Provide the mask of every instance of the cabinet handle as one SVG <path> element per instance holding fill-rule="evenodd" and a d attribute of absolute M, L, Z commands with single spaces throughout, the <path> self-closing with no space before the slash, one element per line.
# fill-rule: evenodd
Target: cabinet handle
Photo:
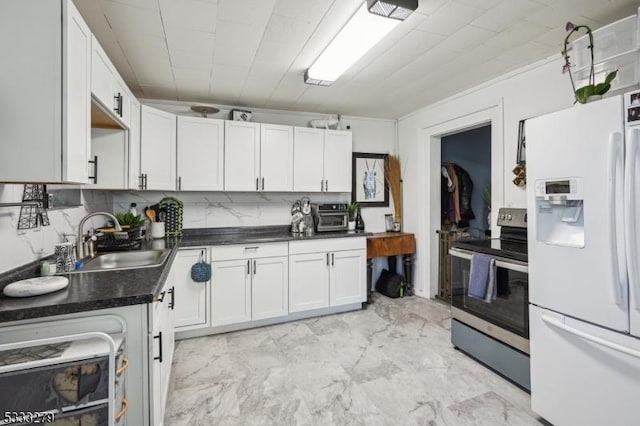
<path fill-rule="evenodd" d="M 245 247 L 244 250 L 247 251 L 253 251 L 258 250 L 260 246 L 251 246 L 249 247 Z"/>
<path fill-rule="evenodd" d="M 330 262 L 329 264 L 329 259 L 330 255 L 328 252 L 326 255 L 326 265 L 329 266 Z"/>
<path fill-rule="evenodd" d="M 96 184 L 98 183 L 98 157 L 97 155 L 93 157 L 93 160 L 89 160 L 88 162 L 94 166 L 93 169 L 93 176 L 89 176 L 89 179 L 93 180 L 93 183 Z"/>
<path fill-rule="evenodd" d="M 153 358 L 155 360 L 159 360 L 160 364 L 161 363 L 163 362 L 162 337 L 162 332 L 158 332 L 160 333 L 156 336 L 153 336 L 154 339 L 158 339 L 159 343 L 159 355 Z"/>
<path fill-rule="evenodd" d="M 250 273 L 251 269 L 250 260 L 247 260 L 247 275 L 250 275 L 251 271 Z"/>
<path fill-rule="evenodd" d="M 123 98 L 121 93 L 118 93 L 115 97 L 114 95 L 115 103 L 115 107 L 114 109 L 117 114 L 121 117 L 123 116 L 122 106 L 123 102 Z"/>
<path fill-rule="evenodd" d="M 128 406 L 128 402 L 126 398 L 122 400 L 122 406 L 120 411 L 116 414 L 114 419 L 115 419 L 116 422 L 120 420 L 125 414 L 127 412 Z"/>
<path fill-rule="evenodd" d="M 148 174 L 145 173 L 144 176 L 144 189 L 147 190 L 148 188 Z"/>
<path fill-rule="evenodd" d="M 259 190 L 259 179 L 257 176 L 256 181 L 256 191 Z"/>
<path fill-rule="evenodd" d="M 182 185 L 181 176 L 179 176 L 178 179 L 178 189 L 179 191 L 183 188 L 181 188 Z"/>
<path fill-rule="evenodd" d="M 144 179 L 144 175 L 142 174 L 140 174 L 138 178 L 139 180 L 139 184 L 138 186 L 140 190 L 144 189 L 144 183 L 143 185 Z"/>
<path fill-rule="evenodd" d="M 256 275 L 257 269 L 257 265 L 256 260 L 253 260 L 253 275 Z"/>
<path fill-rule="evenodd" d="M 169 292 L 171 295 L 171 299 L 169 304 L 169 308 L 172 310 L 174 310 L 175 306 L 175 286 L 171 286 L 173 287 L 169 290 Z"/>
<path fill-rule="evenodd" d="M 328 180 L 329 179 L 325 180 L 325 192 L 328 192 Z"/>
<path fill-rule="evenodd" d="M 321 192 L 325 191 L 324 190 L 324 180 L 321 180 Z"/>
<path fill-rule="evenodd" d="M 263 176 L 262 181 L 262 190 L 266 189 L 265 188 L 265 179 Z"/>
<path fill-rule="evenodd" d="M 128 367 L 129 363 L 128 358 L 123 358 L 123 359 L 121 367 L 116 370 L 116 376 L 119 377 L 121 376 Z"/>
<path fill-rule="evenodd" d="M 331 253 L 331 265 L 334 266 L 334 253 Z"/>

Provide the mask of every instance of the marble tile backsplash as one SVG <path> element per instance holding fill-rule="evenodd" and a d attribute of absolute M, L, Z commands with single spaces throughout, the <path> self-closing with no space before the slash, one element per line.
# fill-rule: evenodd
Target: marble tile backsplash
<path fill-rule="evenodd" d="M 201 192 L 167 193 L 151 191 L 143 192 L 132 191 L 130 192 L 114 192 L 113 199 L 113 208 L 115 212 L 127 211 L 131 203 L 136 203 L 140 212 L 147 206 L 154 204 L 166 196 L 173 196 L 184 202 L 183 221 L 184 228 L 209 228 L 247 226 L 285 225 L 291 222 L 290 210 L 293 203 L 304 196 L 309 196 L 312 202 L 330 202 L 334 201 L 349 202 L 350 194 L 346 193 L 334 194 L 274 193 L 245 193 Z"/>
<path fill-rule="evenodd" d="M 110 193 L 102 191 L 83 191 L 83 206 L 68 209 L 48 210 L 50 226 L 26 230 L 18 230 L 17 226 L 20 213 L 20 207 L 6 207 L 0 208 L 0 266 L 0 273 L 13 269 L 19 266 L 52 254 L 55 245 L 63 240 L 65 234 L 76 234 L 79 221 L 90 211 L 110 210 L 113 203 Z M 22 200 L 24 185 L 0 184 L 0 203 L 17 202 Z"/>

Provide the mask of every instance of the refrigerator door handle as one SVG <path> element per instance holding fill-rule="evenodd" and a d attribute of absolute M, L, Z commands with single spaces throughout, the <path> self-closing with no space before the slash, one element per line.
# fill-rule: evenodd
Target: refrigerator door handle
<path fill-rule="evenodd" d="M 640 352 L 601 338 L 590 334 L 576 328 L 570 326 L 555 318 L 549 317 L 543 314 L 541 318 L 544 322 L 550 325 L 588 341 L 625 354 L 640 359 Z"/>
<path fill-rule="evenodd" d="M 627 264 L 627 271 L 629 279 L 630 289 L 633 290 L 634 300 L 631 302 L 635 309 L 640 309 L 640 283 L 638 259 L 637 240 L 638 236 L 636 223 L 637 213 L 636 187 L 637 175 L 637 165 L 640 160 L 639 156 L 640 150 L 640 129 L 636 128 L 629 129 L 628 140 L 628 150 L 626 154 L 625 175 L 625 224 Z"/>
<path fill-rule="evenodd" d="M 609 138 L 609 176 L 608 180 L 610 229 L 610 247 L 611 259 L 613 270 L 614 295 L 614 300 L 616 304 L 620 305 L 624 303 L 623 290 L 627 280 L 626 273 L 626 259 L 624 253 L 624 219 L 622 209 L 618 204 L 622 203 L 624 194 L 623 187 L 623 169 L 624 165 L 623 160 L 622 135 L 618 132 L 612 132 Z"/>

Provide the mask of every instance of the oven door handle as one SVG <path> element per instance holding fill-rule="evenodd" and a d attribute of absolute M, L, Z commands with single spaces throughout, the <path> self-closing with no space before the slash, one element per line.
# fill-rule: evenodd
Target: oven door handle
<path fill-rule="evenodd" d="M 528 273 L 528 265 L 521 262 L 509 260 L 499 260 L 503 258 L 494 257 L 495 261 L 496 267 L 510 270 L 523 273 Z M 464 251 L 457 249 L 453 248 L 449 250 L 449 254 L 452 256 L 468 260 L 472 260 L 473 252 Z"/>

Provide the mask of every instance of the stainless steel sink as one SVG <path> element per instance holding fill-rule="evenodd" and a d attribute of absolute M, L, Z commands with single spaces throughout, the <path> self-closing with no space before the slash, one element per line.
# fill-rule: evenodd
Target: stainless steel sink
<path fill-rule="evenodd" d="M 84 272 L 107 271 L 133 269 L 158 266 L 164 263 L 171 251 L 170 249 L 164 249 L 162 250 L 152 250 L 136 251 L 118 252 L 99 254 L 93 258 L 86 260 L 84 266 L 80 269 L 73 272 Z"/>

